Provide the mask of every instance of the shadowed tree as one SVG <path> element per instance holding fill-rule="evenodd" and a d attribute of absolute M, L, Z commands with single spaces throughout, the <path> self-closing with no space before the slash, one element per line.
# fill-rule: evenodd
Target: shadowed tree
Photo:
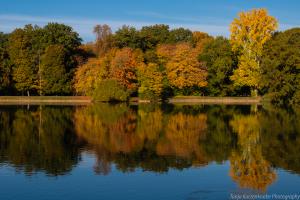
<path fill-rule="evenodd" d="M 8 49 L 8 39 L 9 35 L 4 33 L 0 32 L 0 95 L 7 94 L 9 94 L 13 88 L 12 87 L 12 79 L 11 75 L 12 71 L 12 66 L 11 62 L 9 58 Z"/>
<path fill-rule="evenodd" d="M 233 52 L 232 52 L 230 43 L 228 39 L 221 37 L 217 37 L 217 38 L 206 44 L 202 52 L 199 56 L 200 61 L 204 63 L 207 68 L 208 72 L 208 78 L 207 76 L 208 84 L 207 88 L 209 95 L 216 96 L 222 96 L 231 95 L 233 90 L 232 85 L 233 84 L 230 78 L 236 65 L 236 60 Z"/>
<path fill-rule="evenodd" d="M 268 93 L 268 97 L 272 102 L 283 105 L 290 104 L 300 104 L 300 28 L 295 28 L 283 32 L 277 33 L 274 36 L 266 45 L 264 49 L 264 54 L 263 54 L 261 67 L 262 71 L 262 75 L 261 79 L 262 85 L 267 93 Z"/>

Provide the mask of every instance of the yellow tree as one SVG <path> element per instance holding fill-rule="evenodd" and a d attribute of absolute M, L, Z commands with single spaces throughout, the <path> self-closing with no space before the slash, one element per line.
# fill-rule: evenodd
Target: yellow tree
<path fill-rule="evenodd" d="M 89 59 L 88 62 L 78 68 L 77 69 L 75 73 L 74 80 L 74 88 L 77 94 L 84 95 L 92 95 L 92 93 L 96 87 L 97 84 L 100 80 L 101 61 L 98 59 L 92 58 L 94 59 Z"/>
<path fill-rule="evenodd" d="M 175 51 L 172 55 L 173 55 L 169 60 L 166 65 L 166 70 L 168 79 L 171 85 L 176 88 L 182 89 L 190 87 L 205 87 L 207 84 L 207 70 L 197 59 L 198 55 L 197 51 L 188 44 L 187 43 L 177 44 Z"/>
<path fill-rule="evenodd" d="M 118 49 L 112 48 L 102 57 L 100 58 L 92 58 L 88 59 L 88 61 L 76 69 L 75 75 L 73 79 L 74 84 L 74 88 L 77 94 L 84 95 L 92 95 L 92 94 L 97 86 L 101 81 L 105 79 L 109 79 L 111 75 L 110 73 L 111 69 L 111 62 L 115 56 Z"/>
<path fill-rule="evenodd" d="M 257 90 L 259 87 L 260 63 L 264 44 L 272 37 L 272 33 L 277 29 L 278 25 L 277 20 L 273 17 L 269 15 L 267 9 L 255 9 L 248 12 L 241 12 L 238 18 L 234 19 L 230 26 L 232 47 L 234 51 L 240 54 L 238 68 L 234 72 L 231 78 L 234 82 L 236 86 L 247 86 L 251 87 L 252 91 L 252 95 L 257 96 Z"/>

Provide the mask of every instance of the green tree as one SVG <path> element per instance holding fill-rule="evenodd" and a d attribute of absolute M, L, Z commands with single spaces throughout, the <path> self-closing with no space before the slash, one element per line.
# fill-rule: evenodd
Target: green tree
<path fill-rule="evenodd" d="M 59 45 L 49 45 L 45 51 L 45 52 L 41 58 L 40 70 L 39 75 L 39 81 L 40 79 L 39 85 L 41 93 L 42 94 L 51 95 L 60 94 L 58 95 L 65 94 L 70 94 L 71 92 L 71 78 L 70 78 L 66 68 L 65 62 L 67 55 L 66 50 L 63 46 Z"/>
<path fill-rule="evenodd" d="M 166 42 L 169 38 L 170 34 L 168 25 L 161 24 L 157 24 L 155 25 L 142 27 L 141 32 L 140 30 L 140 35 L 142 43 L 141 49 L 145 51 L 145 50 L 154 48 L 159 44 L 166 43 Z"/>
<path fill-rule="evenodd" d="M 182 28 L 176 28 L 178 29 L 174 29 L 170 31 L 168 41 L 170 43 L 187 42 L 191 42 L 193 37 L 193 34 L 191 30 Z"/>
<path fill-rule="evenodd" d="M 236 61 L 234 54 L 231 49 L 230 43 L 228 39 L 221 37 L 217 37 L 217 38 L 208 43 L 204 48 L 202 53 L 199 56 L 200 61 L 205 63 L 208 71 L 208 94 L 214 96 L 223 96 L 230 95 L 232 90 L 232 82 L 229 77 L 231 76 L 235 67 Z"/>
<path fill-rule="evenodd" d="M 136 28 L 124 25 L 124 26 L 116 31 L 113 37 L 113 41 L 115 46 L 119 48 L 121 48 L 128 47 L 133 49 L 142 47 L 141 46 L 141 41 L 139 33 L 136 29 Z"/>
<path fill-rule="evenodd" d="M 41 68 L 42 56 L 44 61 L 48 55 L 44 55 L 49 46 L 56 45 L 62 46 L 65 50 L 64 52 L 58 51 L 64 55 L 56 54 L 58 58 L 64 57 L 63 62 L 59 64 L 65 66 L 66 72 L 72 74 L 77 63 L 77 58 L 78 50 L 81 40 L 76 32 L 74 32 L 72 28 L 63 24 L 53 23 L 48 23 L 45 27 L 41 28 L 37 26 L 27 25 L 22 29 L 17 29 L 11 33 L 9 37 L 8 48 L 9 56 L 11 60 L 13 67 L 12 77 L 15 83 L 15 86 L 18 92 L 22 94 L 26 91 L 29 96 L 31 93 L 38 94 L 36 93 L 54 94 L 53 91 L 41 91 L 42 87 L 41 88 L 42 79 Z M 44 79 L 46 77 L 50 78 L 54 72 L 49 72 L 50 73 L 44 75 Z M 65 82 L 65 76 L 58 76 L 64 79 L 59 82 Z M 57 79 L 55 76 L 50 79 Z M 70 75 L 68 79 L 72 79 Z M 46 71 L 49 69 L 43 69 Z M 66 93 L 70 93 L 70 89 L 69 91 Z"/>
<path fill-rule="evenodd" d="M 73 30 L 73 28 L 64 24 L 54 23 L 48 23 L 43 29 L 43 40 L 42 40 L 44 47 L 45 48 L 50 45 L 61 45 L 65 48 L 66 48 L 68 52 L 73 52 L 79 47 L 81 43 L 81 39 L 78 34 L 78 33 Z"/>
<path fill-rule="evenodd" d="M 296 103 L 300 104 L 300 28 L 295 28 L 286 31 L 275 34 L 273 38 L 266 44 L 263 55 L 262 60 L 262 74 L 261 81 L 271 101 L 280 104 Z"/>
<path fill-rule="evenodd" d="M 64 62 L 65 67 L 66 65 L 66 71 L 71 73 L 71 75 L 74 71 L 75 66 L 76 67 L 78 63 L 76 59 L 77 53 L 82 40 L 79 36 L 78 33 L 73 30 L 73 28 L 64 24 L 54 23 L 48 23 L 43 29 L 42 48 L 42 52 L 44 52 L 48 46 L 53 45 L 61 45 L 65 50 L 66 56 Z"/>

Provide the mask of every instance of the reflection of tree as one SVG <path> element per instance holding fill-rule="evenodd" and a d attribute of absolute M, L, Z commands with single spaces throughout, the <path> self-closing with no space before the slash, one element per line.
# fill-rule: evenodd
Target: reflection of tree
<path fill-rule="evenodd" d="M 230 123 L 233 129 L 233 131 L 237 133 L 238 137 L 238 150 L 232 152 L 230 159 L 231 166 L 230 173 L 231 177 L 242 187 L 250 188 L 262 191 L 265 191 L 268 186 L 276 179 L 276 175 L 273 170 L 269 162 L 265 160 L 262 154 L 262 148 L 260 142 L 260 124 L 259 119 L 257 115 L 247 115 L 249 116 L 236 115 Z"/>
<path fill-rule="evenodd" d="M 91 106 L 65 107 L 31 107 L 29 110 L 15 107 L 2 107 L 0 114 L 0 163 L 9 163 L 18 170 L 24 171 L 29 174 L 39 171 L 44 171 L 50 175 L 58 175 L 68 173 L 80 158 L 80 151 L 87 150 L 95 154 L 97 159 L 94 168 L 95 172 L 99 174 L 109 174 L 113 162 L 120 171 L 132 171 L 137 168 L 150 171 L 165 172 L 171 168 L 182 169 L 192 166 L 204 165 L 212 161 L 223 162 L 230 157 L 231 169 L 230 175 L 240 186 L 264 191 L 276 178 L 271 166 L 280 167 L 300 174 L 300 162 L 299 158 L 300 146 L 300 119 L 299 111 L 290 112 L 286 110 L 275 109 L 259 109 L 251 115 L 250 107 L 226 106 L 168 106 L 150 105 L 129 106 L 125 104 L 96 104 Z"/>
<path fill-rule="evenodd" d="M 208 117 L 205 114 L 189 115 L 179 112 L 179 113 L 171 115 L 168 120 L 165 130 L 165 135 L 158 142 L 156 149 L 159 155 L 173 155 L 186 158 L 193 159 L 193 163 L 203 164 L 207 163 L 207 159 L 203 150 L 199 145 L 199 141 L 205 139 L 206 130 L 207 126 L 206 122 Z"/>
<path fill-rule="evenodd" d="M 300 110 L 296 108 L 291 110 L 268 107 L 261 115 L 260 119 L 262 126 L 262 139 L 263 153 L 264 157 L 276 167 L 285 168 L 283 169 L 294 171 L 292 172 L 300 173 L 300 155 L 299 157 L 300 149 Z"/>
<path fill-rule="evenodd" d="M 75 127 L 78 135 L 85 139 L 90 145 L 99 146 L 103 146 L 103 148 L 109 149 L 109 151 L 113 153 L 122 152 L 126 153 L 140 149 L 142 144 L 139 138 L 134 134 L 136 127 L 136 115 L 124 104 L 111 105 L 107 104 L 98 104 L 93 106 L 87 107 L 77 108 L 74 117 L 75 123 Z"/>
<path fill-rule="evenodd" d="M 138 134 L 140 138 L 146 139 L 150 141 L 157 140 L 161 131 L 162 131 L 163 121 L 163 114 L 161 110 L 161 109 L 156 106 L 152 105 L 141 105 L 139 106 L 138 115 L 139 117 L 137 133 Z"/>
<path fill-rule="evenodd" d="M 210 159 L 214 161 L 221 162 L 226 161 L 230 155 L 233 147 L 235 147 L 236 141 L 236 136 L 232 132 L 229 126 L 229 122 L 233 115 L 235 115 L 238 111 L 234 109 L 236 107 L 228 106 L 220 106 L 212 105 L 214 106 L 209 106 L 206 112 L 208 116 L 207 117 L 207 132 L 205 141 L 201 141 L 201 145 L 203 145 L 206 153 Z"/>
<path fill-rule="evenodd" d="M 41 170 L 45 171 L 48 175 L 61 175 L 71 170 L 74 164 L 78 163 L 78 145 L 77 140 L 74 134 L 72 134 L 72 123 L 70 119 L 72 112 L 70 108 L 61 109 L 51 108 L 44 108 L 40 107 L 33 110 L 28 110 L 18 109 L 12 116 L 11 112 L 2 112 L 1 117 L 1 136 L 0 141 L 1 161 L 6 161 L 13 165 L 17 170 L 23 170 L 28 174 Z"/>
<path fill-rule="evenodd" d="M 134 109 L 129 108 L 124 104 L 111 105 L 107 104 L 98 104 L 86 108 L 82 107 L 77 109 L 74 117 L 77 134 L 90 145 L 92 150 L 96 152 L 98 160 L 95 168 L 97 172 L 101 171 L 104 167 L 102 166 L 110 166 L 109 163 L 114 162 L 118 168 L 124 171 L 130 171 L 141 166 L 144 170 L 159 171 L 159 172 L 166 171 L 171 167 L 180 169 L 191 165 L 191 161 L 205 163 L 201 158 L 205 160 L 203 151 L 199 144 L 199 140 L 205 136 L 206 122 L 206 114 L 200 114 L 191 115 L 179 113 L 173 116 L 173 114 L 167 119 L 159 107 L 151 105 L 139 105 L 137 113 Z M 117 112 L 117 110 L 125 110 L 112 120 L 107 120 L 104 116 Z M 180 130 L 176 131 L 178 125 Z M 104 171 L 109 171 L 106 167 Z M 167 150 L 175 147 L 168 152 Z M 122 109 L 123 106 L 128 109 Z"/>
<path fill-rule="evenodd" d="M 113 155 L 122 152 L 127 153 L 133 151 L 137 148 L 139 151 L 141 144 L 139 138 L 134 137 L 134 131 L 136 127 L 136 117 L 133 112 L 129 110 L 126 104 L 120 104 L 112 105 L 103 103 L 86 107 L 77 108 L 74 115 L 74 122 L 77 135 L 83 139 L 87 142 L 91 149 L 95 151 L 97 155 L 97 159 L 96 163 L 94 167 L 96 173 L 102 174 L 106 174 L 110 172 L 110 163 Z"/>

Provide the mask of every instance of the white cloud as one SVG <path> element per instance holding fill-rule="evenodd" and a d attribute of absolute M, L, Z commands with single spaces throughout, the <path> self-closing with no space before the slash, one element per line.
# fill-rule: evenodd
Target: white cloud
<path fill-rule="evenodd" d="M 16 28 L 22 27 L 27 24 L 36 24 L 42 26 L 48 23 L 49 22 L 54 22 L 63 23 L 71 26 L 86 40 L 90 40 L 94 37 L 92 32 L 93 28 L 96 24 L 108 24 L 113 28 L 111 29 L 115 30 L 120 27 L 124 24 L 134 25 L 136 24 L 142 26 L 147 24 L 147 23 L 131 21 L 121 21 L 103 20 L 99 20 L 84 18 L 71 18 L 63 17 L 65 18 L 57 17 L 44 17 L 38 16 L 18 15 L 0 15 L 0 31 L 9 32 L 10 32 Z"/>
<path fill-rule="evenodd" d="M 0 17 L 0 31 L 10 32 L 16 28 L 22 27 L 26 24 L 36 24 L 42 26 L 49 22 L 53 22 L 64 23 L 73 27 L 80 35 L 86 41 L 93 40 L 93 35 L 92 31 L 94 26 L 97 24 L 109 24 L 113 30 L 116 30 L 124 24 L 140 28 L 143 26 L 155 24 L 160 23 L 166 23 L 159 20 L 151 21 L 118 20 L 99 20 L 87 18 L 79 18 L 73 17 L 75 18 L 63 17 L 43 17 L 39 16 L 19 15 L 6 15 L 2 14 Z M 205 24 L 197 23 L 195 19 L 195 22 L 191 23 L 168 23 L 171 28 L 181 27 L 188 28 L 192 30 L 198 30 L 207 32 L 213 35 L 223 35 L 227 36 L 229 32 L 228 31 L 228 25 L 223 25 Z M 161 16 L 162 18 L 165 16 Z M 188 19 L 185 20 L 188 21 Z"/>
<path fill-rule="evenodd" d="M 300 27 L 300 25 L 285 24 L 279 24 L 279 30 L 282 31 L 293 28 L 298 27 Z"/>

